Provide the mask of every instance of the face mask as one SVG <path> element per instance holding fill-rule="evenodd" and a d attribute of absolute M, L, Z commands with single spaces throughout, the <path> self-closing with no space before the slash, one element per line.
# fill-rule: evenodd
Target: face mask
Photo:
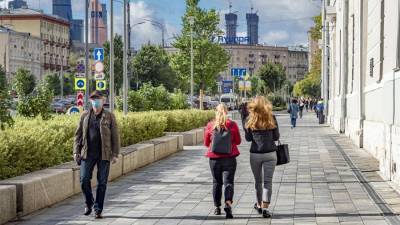
<path fill-rule="evenodd" d="M 99 109 L 102 107 L 102 101 L 99 99 L 94 99 L 96 100 L 92 100 L 91 103 L 94 108 Z"/>

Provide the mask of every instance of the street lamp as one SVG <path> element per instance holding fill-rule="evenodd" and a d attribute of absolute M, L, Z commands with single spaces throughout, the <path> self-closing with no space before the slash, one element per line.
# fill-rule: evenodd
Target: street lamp
<path fill-rule="evenodd" d="M 131 26 L 131 28 L 138 25 L 145 24 L 147 22 L 148 22 L 152 25 L 160 29 L 162 33 L 162 47 L 165 48 L 165 28 L 163 24 L 159 22 L 152 20 L 144 18 L 141 20 L 145 20 L 144 21 L 136 23 Z"/>
<path fill-rule="evenodd" d="M 193 100 L 194 84 L 194 73 L 193 50 L 193 32 L 194 18 L 193 16 L 189 16 L 188 19 L 188 21 L 190 25 L 190 29 L 191 45 L 191 76 L 190 93 L 191 106 L 193 109 L 194 104 Z"/>

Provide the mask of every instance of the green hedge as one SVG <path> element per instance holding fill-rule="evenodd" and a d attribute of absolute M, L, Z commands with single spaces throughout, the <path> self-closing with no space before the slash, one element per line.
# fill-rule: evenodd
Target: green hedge
<path fill-rule="evenodd" d="M 73 116 L 62 115 L 46 121 L 39 118 L 33 119 L 27 119 L 19 117 L 15 118 L 15 126 L 0 132 L 0 179 L 5 179 L 60 164 L 71 160 L 74 133 L 79 119 L 79 115 Z M 120 130 L 121 145 L 126 146 L 157 137 L 162 136 L 165 131 L 184 131 L 203 126 L 214 116 L 214 112 L 195 110 L 178 110 L 176 111 L 157 111 L 134 113 L 130 113 L 125 117 L 120 113 L 116 113 L 116 115 Z"/>

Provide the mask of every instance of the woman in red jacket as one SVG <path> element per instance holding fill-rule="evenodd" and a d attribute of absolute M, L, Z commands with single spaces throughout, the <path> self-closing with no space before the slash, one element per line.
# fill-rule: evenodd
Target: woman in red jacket
<path fill-rule="evenodd" d="M 204 145 L 209 148 L 205 156 L 210 159 L 209 162 L 213 179 L 213 196 L 215 208 L 214 213 L 216 215 L 221 215 L 221 210 L 222 186 L 225 186 L 224 194 L 225 198 L 225 205 L 224 210 L 226 214 L 226 218 L 233 218 L 231 206 L 234 192 L 234 178 L 237 165 L 236 158 L 240 153 L 237 146 L 241 144 L 241 139 L 238 126 L 235 122 L 227 118 L 227 107 L 223 104 L 219 104 L 216 109 L 216 116 L 214 120 L 208 123 L 205 132 Z M 219 147 L 215 145 L 216 137 L 227 136 L 219 134 L 226 134 L 230 135 L 230 143 L 228 143 L 229 148 L 228 152 L 220 153 L 219 152 L 218 148 L 222 149 L 226 146 Z"/>

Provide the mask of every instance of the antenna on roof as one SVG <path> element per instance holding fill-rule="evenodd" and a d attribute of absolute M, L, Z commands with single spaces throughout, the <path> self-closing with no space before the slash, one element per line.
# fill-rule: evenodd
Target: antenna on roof
<path fill-rule="evenodd" d="M 229 13 L 233 12 L 232 11 L 232 3 L 233 2 L 229 1 Z"/>

